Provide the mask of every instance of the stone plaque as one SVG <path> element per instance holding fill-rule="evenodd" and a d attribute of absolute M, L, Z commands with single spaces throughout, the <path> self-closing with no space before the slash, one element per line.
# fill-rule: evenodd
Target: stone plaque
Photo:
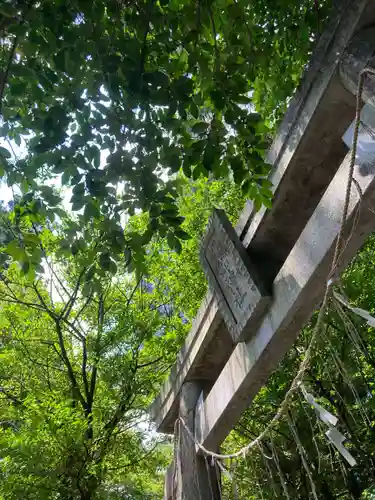
<path fill-rule="evenodd" d="M 234 229 L 230 223 L 224 211 L 215 209 L 207 228 L 201 247 L 201 262 L 209 283 L 217 296 L 222 314 L 229 331 L 235 343 L 248 340 L 255 333 L 265 309 L 270 302 L 270 295 Z"/>

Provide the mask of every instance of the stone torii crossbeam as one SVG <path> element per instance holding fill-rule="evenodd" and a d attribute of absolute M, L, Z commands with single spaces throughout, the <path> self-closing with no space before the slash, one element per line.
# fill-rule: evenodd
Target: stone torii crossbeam
<path fill-rule="evenodd" d="M 235 230 L 229 228 L 223 214 L 216 214 L 216 227 L 209 229 L 203 247 L 202 261 L 209 278 L 210 290 L 202 304 L 170 375 L 150 409 L 159 432 L 173 433 L 175 420 L 182 415 L 199 442 L 208 449 L 216 451 L 294 341 L 300 331 L 322 299 L 334 245 L 339 229 L 349 165 L 349 152 L 341 138 L 355 116 L 355 95 L 359 73 L 366 66 L 375 67 L 375 0 L 338 1 L 337 9 L 317 45 L 299 89 L 292 100 L 282 124 L 268 154 L 268 160 L 273 166 L 270 178 L 273 184 L 274 200 L 272 208 L 254 212 L 251 201 L 246 204 Z M 209 499 L 208 486 L 210 482 L 204 462 L 189 439 L 182 439 L 183 447 L 181 473 L 176 481 L 171 468 L 166 478 L 165 499 Z M 371 208 L 375 203 L 375 173 L 359 164 L 355 166 L 355 179 L 362 192 L 360 219 L 343 255 L 342 266 L 346 265 L 375 227 L 375 216 Z M 347 229 L 351 226 L 359 200 L 358 192 L 352 188 Z M 228 240 L 227 246 L 215 246 L 215 233 L 223 230 Z M 374 95 L 375 83 L 367 80 L 363 96 L 365 100 Z"/>

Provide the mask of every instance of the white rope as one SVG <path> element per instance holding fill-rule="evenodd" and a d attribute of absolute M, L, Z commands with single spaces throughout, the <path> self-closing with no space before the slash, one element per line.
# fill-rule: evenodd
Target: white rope
<path fill-rule="evenodd" d="M 269 461 L 272 460 L 272 457 L 268 457 L 265 453 L 263 447 L 261 443 L 259 443 L 258 448 L 263 460 L 264 465 L 266 469 L 267 470 L 274 496 L 276 499 L 278 496 L 276 485 L 271 467 L 270 466 Z"/>
<path fill-rule="evenodd" d="M 318 467 L 317 471 L 319 475 L 321 471 L 321 455 L 319 447 L 314 431 L 313 425 L 310 414 L 306 409 L 305 406 L 301 398 L 300 401 L 300 405 L 302 409 L 305 414 L 310 426 L 312 439 L 313 442 L 316 450 L 316 452 L 318 459 Z"/>
<path fill-rule="evenodd" d="M 210 492 L 211 498 L 211 500 L 215 500 L 214 495 L 212 483 L 211 476 L 210 466 L 208 462 L 208 459 L 206 455 L 204 455 L 204 459 L 207 473 L 208 480 Z"/>
<path fill-rule="evenodd" d="M 272 455 L 277 468 L 280 479 L 280 480 L 284 494 L 287 500 L 290 500 L 290 496 L 288 490 L 287 485 L 284 474 L 281 468 L 280 463 L 275 445 L 272 439 L 272 437 L 270 437 L 270 441 L 272 450 Z"/>
<path fill-rule="evenodd" d="M 307 454 L 299 437 L 296 425 L 291 414 L 287 414 L 288 424 L 297 445 L 302 462 L 304 468 L 308 477 L 310 484 L 312 493 L 315 500 L 319 500 L 317 494 L 315 484 L 313 478 L 307 459 Z"/>

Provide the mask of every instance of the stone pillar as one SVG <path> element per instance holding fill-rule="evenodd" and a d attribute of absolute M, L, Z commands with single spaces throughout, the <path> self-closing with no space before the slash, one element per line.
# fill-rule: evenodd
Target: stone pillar
<path fill-rule="evenodd" d="M 216 500 L 220 498 L 215 468 L 211 467 L 208 459 L 208 466 L 203 456 L 197 454 L 196 445 L 191 439 L 184 427 L 180 425 L 180 436 L 178 453 L 175 453 L 176 461 L 174 469 L 173 488 L 174 491 L 173 500 Z M 195 421 L 195 411 L 197 402 L 202 391 L 202 386 L 197 382 L 185 382 L 181 389 L 180 400 L 179 415 L 184 421 L 192 434 L 194 435 Z"/>
<path fill-rule="evenodd" d="M 355 95 L 357 90 L 359 75 L 362 70 L 366 67 L 375 68 L 375 28 L 371 27 L 361 31 L 354 36 L 345 50 L 343 57 L 340 64 L 340 77 L 345 88 Z M 375 80 L 366 77 L 363 95 L 363 100 L 366 102 L 375 96 Z"/>
<path fill-rule="evenodd" d="M 171 464 L 168 468 L 165 476 L 164 489 L 164 500 L 174 500 L 174 470 L 175 464 L 173 460 Z"/>

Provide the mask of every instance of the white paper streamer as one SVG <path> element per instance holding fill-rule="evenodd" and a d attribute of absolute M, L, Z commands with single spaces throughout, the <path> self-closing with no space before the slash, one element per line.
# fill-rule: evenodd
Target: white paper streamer
<path fill-rule="evenodd" d="M 305 397 L 307 402 L 311 404 L 315 409 L 321 421 L 325 423 L 327 425 L 336 425 L 338 421 L 337 417 L 336 417 L 331 413 L 317 403 L 312 395 L 312 394 L 307 393 Z"/>
<path fill-rule="evenodd" d="M 360 119 L 361 120 L 358 137 L 357 151 L 356 158 L 359 164 L 373 163 L 375 156 L 375 142 L 372 135 L 375 134 L 375 114 L 374 101 L 372 99 L 366 103 L 361 112 Z M 345 144 L 351 149 L 353 145 L 354 132 L 355 126 L 355 121 L 354 119 L 342 138 Z"/>
<path fill-rule="evenodd" d="M 345 436 L 340 433 L 335 427 L 331 427 L 325 434 L 338 451 L 347 461 L 353 468 L 357 463 L 353 456 L 350 453 L 344 446 L 343 443 L 346 439 Z"/>
<path fill-rule="evenodd" d="M 316 401 L 312 394 L 308 393 L 306 389 L 302 383 L 300 383 L 300 389 L 306 400 L 311 406 L 313 406 L 319 417 L 329 428 L 325 434 L 329 440 L 335 447 L 338 451 L 347 461 L 351 466 L 355 466 L 357 462 L 347 449 L 344 446 L 345 436 L 340 432 L 335 427 L 338 421 L 337 417 L 333 415 L 319 404 Z"/>
<path fill-rule="evenodd" d="M 336 299 L 347 308 L 356 314 L 360 316 L 366 320 L 368 325 L 375 328 L 375 318 L 367 311 L 363 309 L 351 306 L 345 298 L 340 294 L 333 290 L 333 294 Z"/>

